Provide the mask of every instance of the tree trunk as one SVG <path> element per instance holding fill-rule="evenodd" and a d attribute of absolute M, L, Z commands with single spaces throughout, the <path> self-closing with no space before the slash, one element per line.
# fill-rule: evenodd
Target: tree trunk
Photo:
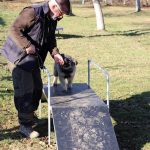
<path fill-rule="evenodd" d="M 104 0 L 105 4 L 108 5 L 112 5 L 112 0 Z"/>
<path fill-rule="evenodd" d="M 82 0 L 82 4 L 85 4 L 85 0 Z"/>
<path fill-rule="evenodd" d="M 73 16 L 75 16 L 72 11 L 72 7 L 71 0 L 70 1 L 70 14 L 68 15 Z"/>
<path fill-rule="evenodd" d="M 96 16 L 97 28 L 99 30 L 105 30 L 105 26 L 104 21 L 103 14 L 99 0 L 92 0 L 93 2 L 94 7 Z"/>
<path fill-rule="evenodd" d="M 140 12 L 141 11 L 141 7 L 140 0 L 136 0 L 136 12 Z"/>
<path fill-rule="evenodd" d="M 149 0 L 142 0 L 142 2 L 143 6 L 144 6 L 148 7 L 149 5 Z"/>
<path fill-rule="evenodd" d="M 123 0 L 123 5 L 126 5 L 126 0 Z"/>
<path fill-rule="evenodd" d="M 74 14 L 72 12 L 72 6 L 70 1 L 70 15 Z"/>

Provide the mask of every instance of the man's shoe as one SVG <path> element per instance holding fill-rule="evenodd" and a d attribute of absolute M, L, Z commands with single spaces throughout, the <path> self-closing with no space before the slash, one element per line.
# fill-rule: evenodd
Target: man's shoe
<path fill-rule="evenodd" d="M 20 130 L 20 134 L 21 133 L 27 137 L 33 139 L 31 138 L 35 138 L 39 137 L 39 133 L 38 132 L 33 130 L 31 126 L 28 126 L 20 125 L 19 132 Z"/>

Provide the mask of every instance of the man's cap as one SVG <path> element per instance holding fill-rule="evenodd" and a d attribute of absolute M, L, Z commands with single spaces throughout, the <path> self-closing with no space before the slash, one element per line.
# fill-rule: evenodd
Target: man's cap
<path fill-rule="evenodd" d="M 56 2 L 59 6 L 62 12 L 66 14 L 67 15 L 71 14 L 70 13 L 70 0 L 55 0 Z"/>

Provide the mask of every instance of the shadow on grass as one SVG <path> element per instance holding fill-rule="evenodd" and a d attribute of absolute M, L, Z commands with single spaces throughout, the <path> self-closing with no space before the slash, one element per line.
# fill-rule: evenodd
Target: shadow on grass
<path fill-rule="evenodd" d="M 13 95 L 13 92 L 15 92 L 11 89 L 7 89 L 7 86 L 5 89 L 1 90 L 0 91 L 0 99 L 5 99 L 6 95 L 7 97 Z"/>
<path fill-rule="evenodd" d="M 106 32 L 108 33 L 103 34 L 105 33 L 100 33 L 98 30 L 97 33 L 99 34 L 95 35 L 87 36 L 81 35 L 65 34 L 61 33 L 63 34 L 58 34 L 55 36 L 59 39 L 63 39 L 78 38 L 92 38 L 96 37 L 111 36 L 138 36 L 143 35 L 150 34 L 150 28 L 148 29 L 139 29 L 124 31 Z"/>
<path fill-rule="evenodd" d="M 0 17 L 0 25 L 5 26 L 6 24 L 3 18 Z"/>
<path fill-rule="evenodd" d="M 150 34 L 150 29 L 138 29 L 140 30 L 136 29 L 138 30 L 132 30 L 124 31 L 120 31 L 116 32 L 117 35 L 130 36 L 137 36 L 141 35 Z"/>
<path fill-rule="evenodd" d="M 19 126 L 17 126 L 12 128 L 6 129 L 1 129 L 0 132 L 0 141 L 10 139 L 15 140 L 19 139 L 18 140 L 25 138 L 25 136 L 20 133 L 19 133 L 18 129 L 19 131 Z M 34 129 L 40 133 L 40 137 L 38 138 L 46 137 L 44 136 L 48 136 L 48 119 L 43 118 L 43 119 L 40 120 L 45 122 L 45 123 L 41 125 L 36 126 L 32 129 Z M 51 132 L 54 132 L 54 128 L 52 118 L 51 121 Z"/>
<path fill-rule="evenodd" d="M 110 113 L 116 122 L 116 124 L 114 128 L 120 148 L 120 150 L 141 150 L 144 145 L 149 142 L 150 142 L 150 91 L 146 92 L 144 92 L 138 95 L 135 95 L 127 99 L 123 100 L 111 100 L 110 105 Z"/>
<path fill-rule="evenodd" d="M 86 36 L 90 38 L 93 37 L 110 36 L 138 36 L 143 35 L 150 34 L 150 29 L 135 29 L 135 30 L 121 31 L 116 31 L 111 33 L 103 34 L 89 36 Z"/>
<path fill-rule="evenodd" d="M 69 15 L 70 16 L 77 16 L 75 14 L 71 12 Z"/>
<path fill-rule="evenodd" d="M 117 12 L 113 13 L 109 13 L 111 12 L 104 13 L 104 17 L 112 18 L 113 17 L 121 18 L 122 17 L 131 17 L 142 16 L 143 14 L 147 16 L 148 18 L 150 15 L 149 13 L 144 11 L 136 12 L 129 12 L 127 11 L 123 12 L 122 10 L 122 13 L 115 13 Z M 75 17 L 84 18 L 93 18 L 96 16 L 93 14 L 88 16 L 88 13 L 87 16 L 77 16 Z M 104 7 L 108 7 L 108 6 L 102 6 Z M 109 6 L 109 8 L 110 7 L 112 6 Z"/>
<path fill-rule="evenodd" d="M 63 39 L 78 38 L 82 38 L 86 36 L 79 35 L 65 34 L 56 34 L 56 37 L 60 39 L 62 38 Z"/>
<path fill-rule="evenodd" d="M 127 12 L 123 13 L 119 13 L 121 14 L 117 13 L 106 13 L 105 12 L 104 17 L 121 17 L 125 16 L 134 17 L 131 15 L 136 15 L 134 16 L 138 15 L 138 13 L 132 12 L 129 13 Z"/>
<path fill-rule="evenodd" d="M 143 10 L 139 11 L 141 12 L 132 11 L 134 12 L 128 12 L 126 11 L 122 13 L 106 13 L 105 12 L 104 17 L 122 17 L 126 16 L 131 17 L 142 16 L 143 14 L 147 16 L 147 17 L 150 16 L 150 14 L 147 12 Z"/>
<path fill-rule="evenodd" d="M 7 80 L 8 81 L 12 81 L 12 76 L 4 76 L 0 78 L 0 81 Z"/>
<path fill-rule="evenodd" d="M 6 129 L 1 129 L 0 132 L 0 141 L 2 141 L 8 139 L 18 139 L 18 140 L 22 138 L 23 137 L 19 134 L 18 129 L 19 128 L 17 125 L 17 127 Z"/>

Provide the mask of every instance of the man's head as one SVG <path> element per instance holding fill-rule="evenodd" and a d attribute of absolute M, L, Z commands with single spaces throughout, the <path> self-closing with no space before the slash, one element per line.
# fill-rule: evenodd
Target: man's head
<path fill-rule="evenodd" d="M 69 15 L 70 11 L 70 1 L 68 0 L 51 0 L 49 1 L 49 5 L 51 12 L 51 16 L 53 20 L 59 20 L 63 18 L 63 14 Z"/>
<path fill-rule="evenodd" d="M 64 14 L 69 15 L 70 11 L 70 0 L 55 0 L 58 5 L 60 8 L 60 9 Z"/>

